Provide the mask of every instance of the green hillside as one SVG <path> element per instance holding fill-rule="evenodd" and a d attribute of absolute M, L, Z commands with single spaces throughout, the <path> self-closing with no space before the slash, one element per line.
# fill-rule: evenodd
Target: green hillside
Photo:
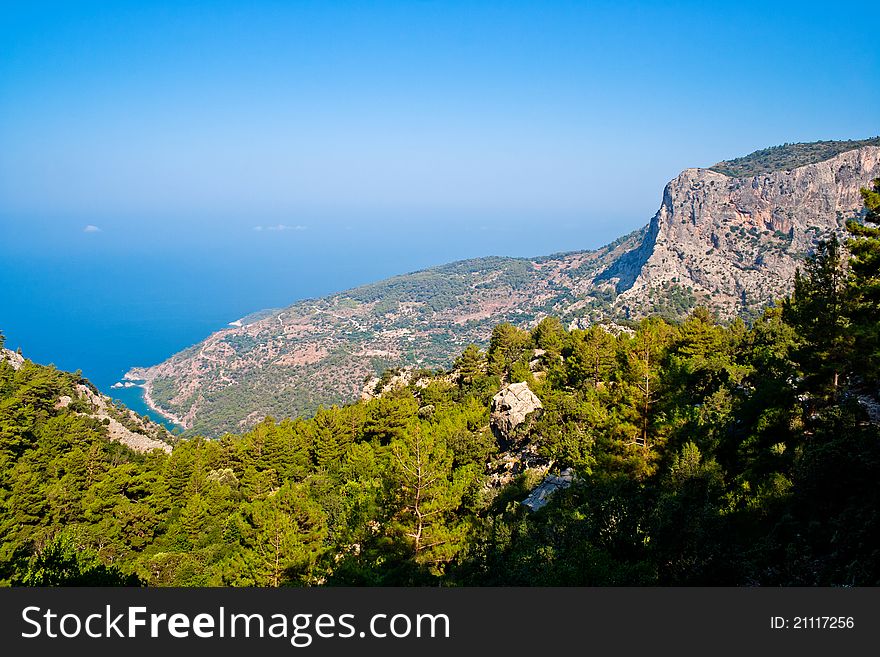
<path fill-rule="evenodd" d="M 806 143 L 783 144 L 756 151 L 746 156 L 717 163 L 709 169 L 733 177 L 747 177 L 791 169 L 824 161 L 842 153 L 866 146 L 880 146 L 880 136 L 862 140 L 832 141 L 821 141 Z"/>

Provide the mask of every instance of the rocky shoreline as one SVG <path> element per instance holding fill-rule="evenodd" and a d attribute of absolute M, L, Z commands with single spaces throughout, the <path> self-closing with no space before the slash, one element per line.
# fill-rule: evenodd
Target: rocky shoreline
<path fill-rule="evenodd" d="M 184 420 L 172 412 L 162 408 L 156 403 L 152 396 L 152 382 L 148 379 L 138 379 L 133 373 L 135 368 L 124 375 L 124 381 L 142 389 L 143 393 L 143 400 L 148 408 L 167 420 L 184 429 L 188 428 Z M 129 386 L 124 384 L 125 388 Z"/>

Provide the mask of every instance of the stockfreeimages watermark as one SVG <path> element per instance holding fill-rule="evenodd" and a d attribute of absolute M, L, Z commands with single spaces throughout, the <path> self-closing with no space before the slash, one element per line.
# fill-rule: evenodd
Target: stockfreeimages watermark
<path fill-rule="evenodd" d="M 107 604 L 102 611 L 86 614 L 71 612 L 64 613 L 36 606 L 26 606 L 21 613 L 22 626 L 21 637 L 25 639 L 47 638 L 52 639 L 139 639 L 168 637 L 178 639 L 266 638 L 288 640 L 293 647 L 309 647 L 316 639 L 387 638 L 451 638 L 450 618 L 444 613 L 432 614 L 376 613 L 360 628 L 355 614 L 271 613 L 234 613 L 221 606 L 213 613 L 154 613 L 144 606 L 129 606 L 120 611 Z"/>

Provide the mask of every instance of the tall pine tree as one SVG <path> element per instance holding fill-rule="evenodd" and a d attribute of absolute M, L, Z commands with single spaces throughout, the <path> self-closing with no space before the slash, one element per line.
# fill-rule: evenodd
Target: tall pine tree
<path fill-rule="evenodd" d="M 851 355 L 851 336 L 846 302 L 845 287 L 846 280 L 839 243 L 835 235 L 828 240 L 819 242 L 813 255 L 806 260 L 803 273 L 796 271 L 793 295 L 783 303 L 783 318 L 797 330 L 803 344 L 797 357 L 803 368 L 807 390 L 812 394 L 832 401 L 836 399 Z"/>
<path fill-rule="evenodd" d="M 851 273 L 848 294 L 851 305 L 852 331 L 855 337 L 855 356 L 854 363 L 858 372 L 872 388 L 876 389 L 880 372 L 880 179 L 876 179 L 871 188 L 861 189 L 866 210 L 863 222 L 849 221 L 846 226 L 851 238 L 846 245 L 851 254 L 850 267 Z"/>

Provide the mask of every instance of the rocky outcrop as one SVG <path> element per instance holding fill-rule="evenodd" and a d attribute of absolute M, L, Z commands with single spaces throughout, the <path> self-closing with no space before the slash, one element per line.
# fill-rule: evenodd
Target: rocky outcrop
<path fill-rule="evenodd" d="M 571 468 L 567 468 L 557 475 L 550 474 L 546 476 L 542 482 L 532 490 L 528 496 L 522 501 L 522 505 L 532 511 L 536 511 L 544 507 L 555 492 L 561 489 L 568 488 L 574 482 L 574 472 Z"/>
<path fill-rule="evenodd" d="M 22 355 L 14 351 L 3 348 L 0 351 L 0 360 L 4 360 L 9 363 L 14 370 L 18 370 L 24 364 L 24 359 Z"/>
<path fill-rule="evenodd" d="M 173 446 L 161 438 L 170 437 L 165 429 L 155 424 L 146 422 L 131 410 L 117 407 L 110 398 L 95 391 L 87 385 L 80 384 L 75 387 L 78 397 L 88 405 L 89 411 L 85 414 L 102 422 L 106 426 L 109 439 L 121 443 L 136 451 L 144 453 L 157 449 L 170 453 Z M 71 397 L 62 395 L 55 407 L 68 406 L 72 401 Z"/>
<path fill-rule="evenodd" d="M 427 376 L 425 372 L 417 370 L 411 366 L 401 368 L 397 368 L 386 371 L 382 377 L 370 377 L 364 385 L 360 397 L 361 401 L 370 401 L 399 388 L 403 388 L 411 385 L 417 388 L 424 388 L 435 378 Z M 448 383 L 453 383 L 454 379 L 451 375 L 441 378 Z"/>
<path fill-rule="evenodd" d="M 377 398 L 395 389 L 408 386 L 413 383 L 418 383 L 415 369 L 411 366 L 393 370 L 389 370 L 381 377 L 370 377 L 364 385 L 361 394 L 361 400 L 366 401 Z"/>
<path fill-rule="evenodd" d="M 527 419 L 530 414 L 543 408 L 540 399 L 533 393 L 525 382 L 509 384 L 493 397 L 490 418 L 490 425 L 501 442 L 506 442 L 510 441 L 513 431 Z"/>
<path fill-rule="evenodd" d="M 69 407 L 76 401 L 78 405 L 74 407 L 81 414 L 95 419 L 105 426 L 109 439 L 123 444 L 136 451 L 144 453 L 158 449 L 170 454 L 172 447 L 169 441 L 172 437 L 165 428 L 138 415 L 129 409 L 116 405 L 111 399 L 85 383 L 79 383 L 74 388 L 75 397 L 70 395 L 60 395 L 53 407 L 57 410 Z M 24 357 L 19 353 L 3 348 L 0 352 L 0 359 L 10 363 L 14 370 L 19 370 L 25 362 Z"/>
<path fill-rule="evenodd" d="M 509 449 L 499 453 L 489 460 L 486 467 L 486 490 L 502 488 L 510 484 L 519 477 L 523 476 L 540 479 L 547 473 L 552 465 L 552 460 L 538 453 L 537 445 L 527 442 L 513 446 Z"/>
<path fill-rule="evenodd" d="M 131 431 L 114 418 L 108 416 L 108 437 L 112 440 L 123 444 L 135 451 L 143 453 L 149 452 L 157 449 L 170 454 L 173 448 L 169 443 L 153 438 L 147 435 Z"/>

